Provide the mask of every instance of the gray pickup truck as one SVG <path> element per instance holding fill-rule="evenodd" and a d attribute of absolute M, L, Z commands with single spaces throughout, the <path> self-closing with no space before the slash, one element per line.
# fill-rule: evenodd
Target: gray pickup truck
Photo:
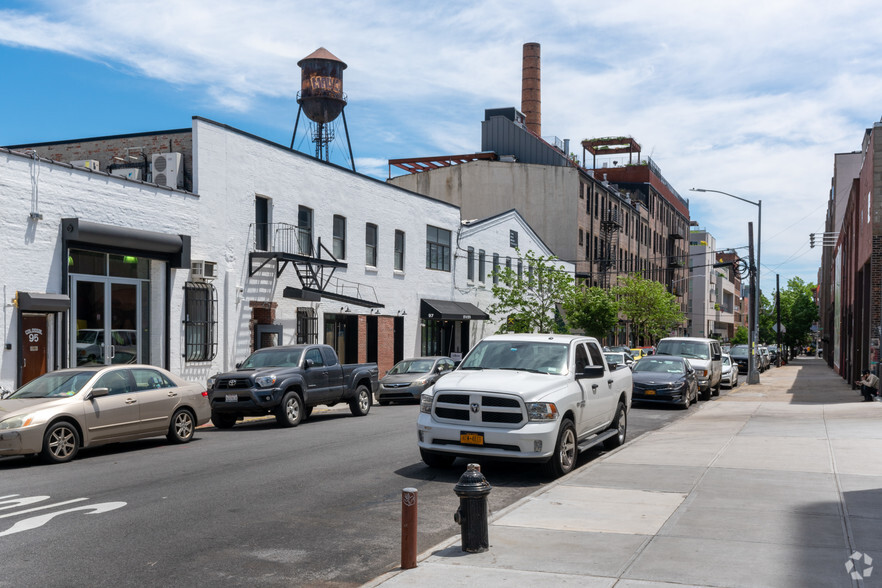
<path fill-rule="evenodd" d="M 283 427 L 294 427 L 311 414 L 313 407 L 320 405 L 332 406 L 342 402 L 347 402 L 353 415 L 363 416 L 368 414 L 374 394 L 378 387 L 378 368 L 376 363 L 352 364 L 341 365 L 333 348 L 327 345 L 296 345 L 266 348 L 256 351 L 237 366 L 237 371 L 216 375 L 208 380 L 212 424 L 221 429 L 232 428 L 236 422 L 246 416 L 275 415 L 278 424 Z"/>

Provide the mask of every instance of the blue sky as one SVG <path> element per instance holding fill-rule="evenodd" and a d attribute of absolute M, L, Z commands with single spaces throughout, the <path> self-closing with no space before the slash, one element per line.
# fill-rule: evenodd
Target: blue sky
<path fill-rule="evenodd" d="M 571 140 L 571 150 L 581 155 L 582 138 L 633 135 L 683 197 L 690 199 L 691 218 L 714 234 L 719 248 L 744 248 L 747 243 L 747 222 L 756 220 L 756 207 L 723 196 L 690 192 L 691 186 L 715 189 L 763 203 L 762 286 L 770 294 L 778 272 L 783 286 L 793 275 L 815 283 L 821 249 L 809 249 L 809 233 L 822 231 L 835 153 L 860 150 L 863 132 L 882 116 L 882 18 L 877 3 L 866 0 L 773 0 L 751 3 L 722 0 L 585 2 L 453 1 L 324 2 L 285 0 L 104 1 L 0 0 L 0 146 L 189 127 L 195 114 L 289 146 L 296 116 L 300 70 L 295 63 L 322 46 L 347 63 L 343 84 L 349 100 L 346 114 L 357 170 L 385 180 L 388 159 L 479 151 L 481 122 L 486 108 L 520 106 L 522 44 L 541 43 L 543 134 Z M 330 159 L 350 167 L 340 123 Z M 294 147 L 312 154 L 302 121 Z"/>

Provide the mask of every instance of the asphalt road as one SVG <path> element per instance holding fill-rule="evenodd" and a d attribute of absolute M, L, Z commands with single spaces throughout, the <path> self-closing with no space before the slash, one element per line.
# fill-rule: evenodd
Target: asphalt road
<path fill-rule="evenodd" d="M 160 438 L 84 450 L 71 464 L 46 466 L 31 458 L 0 458 L 0 587 L 15 586 L 356 586 L 398 566 L 400 559 L 401 490 L 406 487 L 418 488 L 419 553 L 460 532 L 452 517 L 459 503 L 452 490 L 468 462 L 459 459 L 452 470 L 432 470 L 421 463 L 415 441 L 416 405 L 374 406 L 366 418 L 351 417 L 347 408 L 323 410 L 295 429 L 279 429 L 272 419 L 241 424 L 231 430 L 199 429 L 192 443 L 177 447 Z M 549 483 L 537 467 L 489 461 L 481 467 L 493 488 L 488 499 L 491 511 L 500 510 Z M 675 408 L 634 406 L 629 425 L 630 440 L 687 414 Z M 580 456 L 580 466 L 602 454 L 598 448 Z"/>

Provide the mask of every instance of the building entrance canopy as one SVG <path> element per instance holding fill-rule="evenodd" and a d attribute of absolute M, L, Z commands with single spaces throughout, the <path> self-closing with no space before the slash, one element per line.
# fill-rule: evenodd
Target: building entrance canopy
<path fill-rule="evenodd" d="M 489 320 L 489 315 L 471 303 L 465 302 L 449 301 L 429 299 L 421 299 L 420 317 L 425 319 L 440 320 Z"/>

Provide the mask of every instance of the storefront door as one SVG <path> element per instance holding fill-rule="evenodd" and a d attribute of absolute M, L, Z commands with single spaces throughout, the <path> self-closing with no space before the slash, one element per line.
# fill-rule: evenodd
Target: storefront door
<path fill-rule="evenodd" d="M 47 372 L 48 338 L 47 328 L 48 324 L 48 314 L 35 314 L 21 313 L 21 329 L 20 340 L 22 344 L 22 361 L 20 385 L 23 385 Z"/>
<path fill-rule="evenodd" d="M 86 277 L 71 276 L 72 310 L 71 332 L 75 337 L 75 344 L 71 350 L 71 365 L 102 365 L 130 363 L 142 363 L 142 349 L 144 344 L 139 336 L 142 332 L 141 299 L 140 280 L 90 276 Z"/>

